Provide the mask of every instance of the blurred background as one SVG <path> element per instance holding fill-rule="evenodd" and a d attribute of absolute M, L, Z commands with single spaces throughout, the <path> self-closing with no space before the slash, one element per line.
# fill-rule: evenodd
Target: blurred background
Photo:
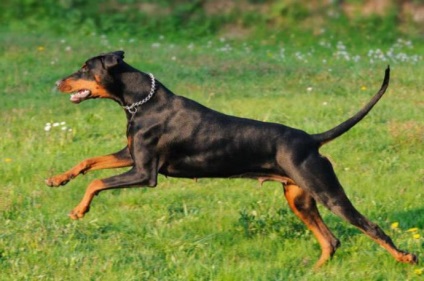
<path fill-rule="evenodd" d="M 158 34 L 170 37 L 189 38 L 216 35 L 234 38 L 260 37 L 272 34 L 289 35 L 293 32 L 299 31 L 318 36 L 323 33 L 342 34 L 353 30 L 352 36 L 364 36 L 373 37 L 379 31 L 379 40 L 393 40 L 401 34 L 421 38 L 424 34 L 424 0 L 314 0 L 310 1 L 280 0 L 178 0 L 174 1 L 168 0 L 147 1 L 125 0 L 90 1 L 80 0 L 2 0 L 0 6 L 0 30 L 14 31 L 28 33 L 44 32 L 78 34 L 90 34 L 94 32 L 106 34 L 112 32 L 132 36 L 153 36 L 157 38 Z"/>

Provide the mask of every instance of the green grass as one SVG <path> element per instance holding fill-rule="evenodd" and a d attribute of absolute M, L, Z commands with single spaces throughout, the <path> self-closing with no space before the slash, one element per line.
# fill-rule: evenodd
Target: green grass
<path fill-rule="evenodd" d="M 63 187 L 53 190 L 44 185 L 45 178 L 64 171 L 85 158 L 114 152 L 126 145 L 124 112 L 113 102 L 102 100 L 88 101 L 76 106 L 68 101 L 69 97 L 53 91 L 54 82 L 79 68 L 87 58 L 102 52 L 125 49 L 127 62 L 143 71 L 150 72 L 176 93 L 196 100 L 208 106 L 226 113 L 285 124 L 315 133 L 331 128 L 357 111 L 379 88 L 387 63 L 392 67 L 392 79 L 388 92 L 367 118 L 345 135 L 322 149 L 323 154 L 329 156 L 347 193 L 359 210 L 389 233 L 400 248 L 423 256 L 424 234 L 423 177 L 424 95 L 422 90 L 424 71 L 422 42 L 400 41 L 381 46 L 366 46 L 352 42 L 340 43 L 330 36 L 323 35 L 314 41 L 270 37 L 267 41 L 230 41 L 217 38 L 201 39 L 195 42 L 169 41 L 166 37 L 145 41 L 140 38 L 92 35 L 81 37 L 20 35 L 2 32 L 0 72 L 3 87 L 0 109 L 0 178 L 0 280 L 420 280 L 423 267 L 397 264 L 388 253 L 358 231 L 321 207 L 324 219 L 343 243 L 333 260 L 318 271 L 310 270 L 321 252 L 316 240 L 289 210 L 279 184 L 266 182 L 262 188 L 257 182 L 246 180 L 205 179 L 197 181 L 161 177 L 156 189 L 128 189 L 104 192 L 94 199 L 91 210 L 82 221 L 71 221 L 66 215 L 80 200 L 90 180 L 116 174 L 119 170 L 96 171 L 80 177 Z M 44 128 L 47 122 L 66 122 L 46 132 Z M 378 48 L 386 54 L 392 48 L 392 54 L 386 61 L 379 56 Z M 400 222 L 397 228 L 390 228 L 393 222 Z"/>

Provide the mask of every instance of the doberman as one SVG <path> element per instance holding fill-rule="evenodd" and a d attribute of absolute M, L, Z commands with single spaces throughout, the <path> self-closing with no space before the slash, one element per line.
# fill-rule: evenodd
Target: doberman
<path fill-rule="evenodd" d="M 127 172 L 104 179 L 96 179 L 90 183 L 82 200 L 69 214 L 72 219 L 81 219 L 88 210 L 93 197 L 103 190 L 118 188 L 139 186 L 156 187 L 158 174 L 182 178 L 230 178 L 237 177 L 257 179 L 261 182 L 270 180 L 283 183 L 285 197 L 294 213 L 301 219 L 317 238 L 322 250 L 321 256 L 315 266 L 320 266 L 333 256 L 340 243 L 323 221 L 317 208 L 316 202 L 320 202 L 327 208 L 365 233 L 388 251 L 398 261 L 413 264 L 419 262 L 415 255 L 399 250 L 379 226 L 371 222 L 356 210 L 346 195 L 334 172 L 330 161 L 319 153 L 319 148 L 324 144 L 342 135 L 364 118 L 384 94 L 389 84 L 390 68 L 386 69 L 382 87 L 369 102 L 357 113 L 337 126 L 325 132 L 311 135 L 301 130 L 288 127 L 283 125 L 230 116 L 217 112 L 189 99 L 174 94 L 150 74 L 143 73 L 124 62 L 124 51 L 115 51 L 88 59 L 80 70 L 56 83 L 58 90 L 64 93 L 71 94 L 70 99 L 75 104 L 88 99 L 101 98 L 112 99 L 125 109 L 127 120 L 127 146 L 114 154 L 86 159 L 65 173 L 47 179 L 46 184 L 50 186 L 59 186 L 64 185 L 77 176 L 93 170 L 111 168 L 132 167 Z"/>

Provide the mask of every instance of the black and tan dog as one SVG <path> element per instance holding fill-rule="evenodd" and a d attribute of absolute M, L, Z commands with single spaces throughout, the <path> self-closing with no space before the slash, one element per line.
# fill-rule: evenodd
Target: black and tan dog
<path fill-rule="evenodd" d="M 331 130 L 323 133 L 311 135 L 303 131 L 282 125 L 229 116 L 207 108 L 189 99 L 175 95 L 151 75 L 139 71 L 124 62 L 124 51 L 117 51 L 91 58 L 75 73 L 57 82 L 57 88 L 62 92 L 72 94 L 70 100 L 75 103 L 94 98 L 108 98 L 114 100 L 124 108 L 127 116 L 127 146 L 120 151 L 110 155 L 92 158 L 83 161 L 68 171 L 46 180 L 47 185 L 52 186 L 64 185 L 72 179 L 89 171 L 109 168 L 132 167 L 128 172 L 108 178 L 94 180 L 88 187 L 82 200 L 70 214 L 72 219 L 82 218 L 89 209 L 93 197 L 103 190 L 126 187 L 145 186 L 156 187 L 158 174 L 174 177 L 189 178 L 218 177 L 226 178 L 233 177 L 253 178 L 262 182 L 269 180 L 280 182 L 284 185 L 285 196 L 293 212 L 301 219 L 317 238 L 322 248 L 322 254 L 316 265 L 320 266 L 334 254 L 340 243 L 324 223 L 317 209 L 316 201 L 361 230 L 390 252 L 400 262 L 417 263 L 417 256 L 399 250 L 385 233 L 356 210 L 347 197 L 328 159 L 319 154 L 319 147 L 343 134 L 355 125 L 367 114 L 383 95 L 388 87 L 390 70 L 387 68 L 382 86 L 375 96 L 356 114 Z"/>

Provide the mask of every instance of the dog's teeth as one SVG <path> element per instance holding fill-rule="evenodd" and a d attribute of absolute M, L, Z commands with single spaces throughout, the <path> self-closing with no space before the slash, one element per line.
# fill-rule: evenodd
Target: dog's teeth
<path fill-rule="evenodd" d="M 89 91 L 91 90 L 84 89 L 86 90 L 82 90 L 72 93 L 70 96 L 70 100 L 73 102 L 78 103 L 80 102 L 89 96 L 91 92 Z"/>

